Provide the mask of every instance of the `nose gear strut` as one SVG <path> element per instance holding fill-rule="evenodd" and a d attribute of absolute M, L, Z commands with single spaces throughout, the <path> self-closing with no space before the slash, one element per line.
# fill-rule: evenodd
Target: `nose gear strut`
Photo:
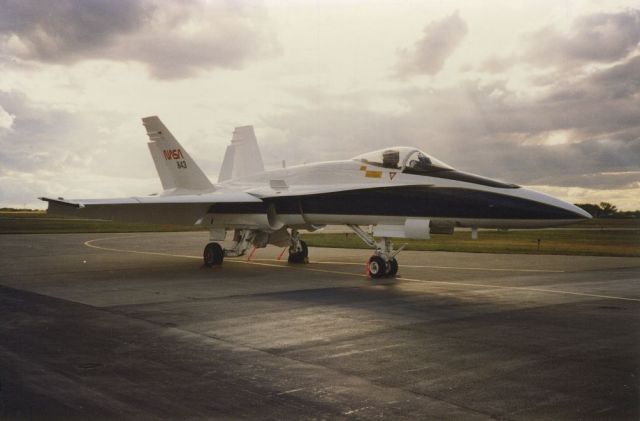
<path fill-rule="evenodd" d="M 389 237 L 383 237 L 379 240 L 376 239 L 357 225 L 347 225 L 353 232 L 369 246 L 375 249 L 374 255 L 370 257 L 367 266 L 368 272 L 371 278 L 394 277 L 398 271 L 398 264 L 395 258 L 406 246 L 406 243 L 394 251 L 393 243 Z"/>

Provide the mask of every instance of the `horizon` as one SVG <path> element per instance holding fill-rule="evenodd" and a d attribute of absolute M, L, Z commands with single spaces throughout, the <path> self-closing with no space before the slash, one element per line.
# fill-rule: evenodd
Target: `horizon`
<path fill-rule="evenodd" d="M 462 170 L 530 187 L 572 203 L 613 203 L 622 211 L 640 210 L 640 9 L 631 1 L 592 2 L 587 0 L 527 2 L 492 1 L 486 4 L 457 1 L 440 4 L 347 1 L 343 2 L 268 1 L 257 2 L 190 1 L 172 4 L 154 0 L 120 2 L 75 0 L 43 6 L 37 2 L 0 2 L 3 12 L 0 16 L 0 206 L 46 208 L 37 196 L 78 198 L 125 197 L 162 191 L 146 146 L 147 138 L 139 117 L 157 114 L 214 183 L 234 126 L 254 124 L 266 168 L 339 159 L 397 144 L 410 144 Z"/>

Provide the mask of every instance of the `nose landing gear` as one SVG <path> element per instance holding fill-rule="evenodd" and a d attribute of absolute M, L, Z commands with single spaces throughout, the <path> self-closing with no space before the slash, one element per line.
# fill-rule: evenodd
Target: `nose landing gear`
<path fill-rule="evenodd" d="M 393 258 L 386 262 L 380 255 L 374 255 L 369 258 L 368 264 L 368 272 L 371 278 L 377 279 L 382 277 L 392 278 L 396 276 L 398 271 L 398 265 L 397 260 Z"/>
<path fill-rule="evenodd" d="M 395 257 L 405 246 L 405 245 L 394 251 L 391 239 L 387 237 L 382 237 L 380 241 L 376 241 L 373 237 L 356 225 L 348 225 L 365 243 L 375 249 L 375 254 L 370 257 L 367 266 L 367 270 L 371 278 L 377 279 L 385 277 L 392 278 L 396 276 L 399 268 L 398 263 Z"/>

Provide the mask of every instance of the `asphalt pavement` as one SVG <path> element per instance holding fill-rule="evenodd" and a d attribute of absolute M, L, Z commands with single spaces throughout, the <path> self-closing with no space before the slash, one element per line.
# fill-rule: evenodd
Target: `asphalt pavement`
<path fill-rule="evenodd" d="M 270 247 L 256 252 L 251 258 L 226 259 L 221 269 L 203 268 L 200 255 L 208 234 L 192 233 L 23 235 L 0 235 L 0 419 L 185 419 L 493 419 L 596 419 L 635 420 L 640 419 L 640 258 L 514 255 L 437 252 L 403 252 L 399 255 L 400 271 L 397 280 L 372 281 L 364 275 L 367 250 L 310 249 L 310 264 L 292 265 L 277 259 L 283 249 Z"/>

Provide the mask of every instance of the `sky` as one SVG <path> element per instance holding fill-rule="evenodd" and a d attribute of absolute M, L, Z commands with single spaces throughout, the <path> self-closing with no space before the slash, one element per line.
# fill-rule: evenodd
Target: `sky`
<path fill-rule="evenodd" d="M 44 0 L 0 0 L 0 207 L 45 207 L 36 197 L 94 198 L 145 195 L 162 190 L 148 151 L 141 117 L 158 115 L 214 182 L 234 127 L 253 124 L 267 168 L 344 158 L 392 145 L 415 146 L 458 169 L 527 186 L 575 203 L 611 202 L 625 210 L 640 209 L 640 9 L 636 1 L 372 1 L 272 1 Z"/>

